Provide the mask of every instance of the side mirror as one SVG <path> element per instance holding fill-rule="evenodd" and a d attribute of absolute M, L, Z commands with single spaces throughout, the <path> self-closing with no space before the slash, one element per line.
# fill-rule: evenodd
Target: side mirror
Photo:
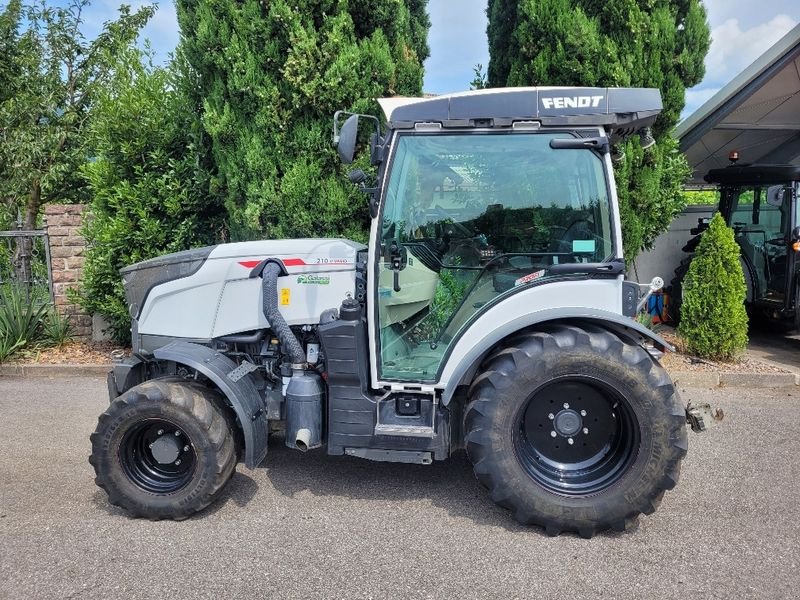
<path fill-rule="evenodd" d="M 767 203 L 772 206 L 780 208 L 782 206 L 785 195 L 786 190 L 781 186 L 772 186 L 767 189 Z"/>
<path fill-rule="evenodd" d="M 800 226 L 796 226 L 792 231 L 792 240 L 795 241 L 800 241 Z"/>
<path fill-rule="evenodd" d="M 347 118 L 341 128 L 337 130 L 336 116 L 334 119 L 334 142 L 341 160 L 345 164 L 351 164 L 353 160 L 357 140 L 359 115 L 353 114 Z"/>

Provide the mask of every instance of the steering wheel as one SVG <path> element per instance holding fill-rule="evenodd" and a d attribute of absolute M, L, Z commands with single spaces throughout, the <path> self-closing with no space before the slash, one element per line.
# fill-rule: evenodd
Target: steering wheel
<path fill-rule="evenodd" d="M 783 238 L 774 238 L 772 239 L 766 240 L 766 244 L 781 246 L 786 244 L 786 240 Z"/>
<path fill-rule="evenodd" d="M 443 209 L 437 205 L 428 209 L 425 213 L 426 215 L 439 217 L 441 221 L 448 221 L 442 223 L 442 227 L 451 227 L 463 237 L 468 238 L 474 237 L 475 232 L 471 231 L 465 226 L 452 218 L 452 216 Z"/>
<path fill-rule="evenodd" d="M 572 252 L 573 247 L 572 242 L 578 239 L 583 239 L 577 235 L 582 230 L 591 233 L 592 231 L 591 223 L 587 220 L 583 219 L 577 219 L 571 223 L 567 228 L 557 226 L 551 227 L 551 233 L 553 241 L 557 244 L 558 251 L 565 252 Z"/>

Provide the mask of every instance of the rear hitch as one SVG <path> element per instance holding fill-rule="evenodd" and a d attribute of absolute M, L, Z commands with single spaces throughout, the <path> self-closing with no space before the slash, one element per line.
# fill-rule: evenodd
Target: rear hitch
<path fill-rule="evenodd" d="M 724 417 L 724 412 L 720 408 L 713 409 L 709 404 L 705 403 L 694 405 L 690 401 L 686 407 L 686 421 L 694 432 L 700 433 L 705 431 L 712 425 L 721 421 Z"/>

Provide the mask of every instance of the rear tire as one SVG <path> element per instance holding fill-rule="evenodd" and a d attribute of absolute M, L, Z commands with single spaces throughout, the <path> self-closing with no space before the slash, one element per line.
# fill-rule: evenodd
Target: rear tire
<path fill-rule="evenodd" d="M 229 422 L 216 406 L 223 406 L 217 393 L 196 383 L 173 379 L 160 379 L 148 381 L 132 388 L 112 402 L 107 411 L 100 415 L 96 431 L 91 435 L 92 453 L 89 460 L 96 472 L 96 484 L 107 492 L 111 504 L 124 508 L 134 516 L 155 519 L 184 519 L 208 506 L 232 476 L 237 460 L 233 433 Z"/>
<path fill-rule="evenodd" d="M 622 532 L 642 513 L 654 513 L 665 491 L 675 487 L 688 445 L 684 410 L 668 374 L 639 346 L 627 344 L 613 334 L 598 327 L 556 324 L 519 335 L 488 358 L 470 388 L 465 417 L 465 444 L 476 475 L 496 503 L 511 510 L 520 523 L 542 526 L 553 536 L 565 531 L 576 532 L 586 538 L 609 527 Z"/>
<path fill-rule="evenodd" d="M 682 289 L 684 280 L 694 255 L 693 254 L 682 259 L 679 265 L 674 272 L 674 276 L 670 283 L 670 286 L 668 291 L 669 295 L 668 312 L 669 320 L 676 328 L 680 321 L 680 313 L 682 302 Z"/>

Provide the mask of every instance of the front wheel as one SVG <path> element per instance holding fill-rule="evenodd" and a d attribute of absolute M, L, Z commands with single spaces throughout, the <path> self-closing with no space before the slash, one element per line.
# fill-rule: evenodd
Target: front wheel
<path fill-rule="evenodd" d="M 687 448 L 685 413 L 668 375 L 641 347 L 625 343 L 611 332 L 589 325 L 577 326 L 558 324 L 520 335 L 489 357 L 470 389 L 470 400 L 465 413 L 466 447 L 477 477 L 489 490 L 492 500 L 511 510 L 520 523 L 540 525 L 553 535 L 569 530 L 587 538 L 604 529 L 624 530 L 640 513 L 652 514 L 660 502 L 665 490 L 675 487 Z"/>
<path fill-rule="evenodd" d="M 107 492 L 110 503 L 127 509 L 132 515 L 154 519 L 183 519 L 208 506 L 233 474 L 237 457 L 230 423 L 217 407 L 222 405 L 218 393 L 196 383 L 181 380 L 162 379 L 148 381 L 132 388 L 112 402 L 107 411 L 100 416 L 96 430 L 91 436 L 92 452 L 89 460 L 96 472 L 96 484 Z"/>

